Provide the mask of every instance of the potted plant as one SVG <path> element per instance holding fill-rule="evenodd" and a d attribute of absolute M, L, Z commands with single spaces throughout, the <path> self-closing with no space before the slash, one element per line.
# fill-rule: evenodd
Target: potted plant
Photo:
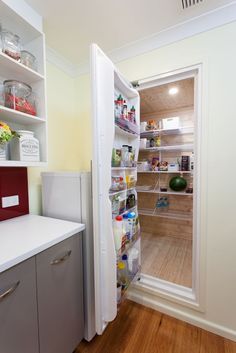
<path fill-rule="evenodd" d="M 7 143 L 15 136 L 18 136 L 16 132 L 11 129 L 6 123 L 0 121 L 0 160 L 5 160 L 7 159 L 6 152 Z"/>

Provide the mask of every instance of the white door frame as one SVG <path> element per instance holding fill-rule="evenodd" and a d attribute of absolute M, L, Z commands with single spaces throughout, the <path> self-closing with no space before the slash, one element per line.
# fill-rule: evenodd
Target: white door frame
<path fill-rule="evenodd" d="M 137 90 L 141 90 L 187 78 L 194 77 L 194 130 L 194 159 L 194 184 L 193 207 L 193 250 L 192 273 L 192 288 L 185 287 L 156 278 L 148 275 L 142 274 L 139 282 L 135 283 L 131 288 L 130 297 L 135 301 L 135 293 L 139 293 L 138 297 L 140 302 L 140 294 L 143 293 L 143 297 L 147 293 L 167 299 L 171 301 L 200 311 L 204 311 L 205 305 L 204 301 L 205 285 L 205 259 L 206 239 L 204 238 L 206 223 L 206 217 L 200 219 L 204 208 L 205 210 L 206 200 L 205 193 L 203 193 L 201 184 L 202 176 L 202 165 L 206 163 L 206 157 L 207 153 L 205 149 L 203 151 L 202 144 L 203 129 L 202 118 L 202 63 L 194 65 L 138 81 L 139 86 Z"/>

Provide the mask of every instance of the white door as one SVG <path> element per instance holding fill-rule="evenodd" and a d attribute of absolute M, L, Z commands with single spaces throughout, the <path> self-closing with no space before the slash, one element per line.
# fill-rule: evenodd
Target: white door
<path fill-rule="evenodd" d="M 118 72 L 111 61 L 101 50 L 96 44 L 91 44 L 91 69 L 93 132 L 93 163 L 92 167 L 93 179 L 94 250 L 95 276 L 95 302 L 96 330 L 98 334 L 102 334 L 106 326 L 110 321 L 114 320 L 117 314 L 117 255 L 113 238 L 112 221 L 112 209 L 109 194 L 111 183 L 112 170 L 111 165 L 112 152 L 116 131 L 114 115 L 114 100 L 116 87 L 122 87 L 125 96 L 130 95 L 132 103 L 135 99 L 137 112 L 136 122 L 139 126 L 139 95 L 137 91 L 133 89 L 131 84 L 126 81 Z M 139 144 L 139 136 L 137 132 L 134 142 L 137 160 Z M 127 133 L 122 143 L 129 141 L 129 133 Z"/>

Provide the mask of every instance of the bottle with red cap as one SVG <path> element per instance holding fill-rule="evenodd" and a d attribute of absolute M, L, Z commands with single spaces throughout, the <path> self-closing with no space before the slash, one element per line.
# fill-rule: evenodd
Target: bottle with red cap
<path fill-rule="evenodd" d="M 116 250 L 118 251 L 122 248 L 123 232 L 123 217 L 119 215 L 120 216 L 116 216 L 113 222 L 113 233 L 114 237 L 115 245 Z"/>

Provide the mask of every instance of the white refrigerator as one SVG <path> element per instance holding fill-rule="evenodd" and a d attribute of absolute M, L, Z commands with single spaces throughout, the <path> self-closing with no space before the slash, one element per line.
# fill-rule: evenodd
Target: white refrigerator
<path fill-rule="evenodd" d="M 91 51 L 92 121 L 93 129 L 92 186 L 91 186 L 89 173 L 73 173 L 67 172 L 57 173 L 42 173 L 43 203 L 43 215 L 85 223 L 86 227 L 83 239 L 84 249 L 85 331 L 85 338 L 90 341 L 96 333 L 101 335 L 109 322 L 113 321 L 131 282 L 139 277 L 140 269 L 140 232 L 135 184 L 137 180 L 137 164 L 140 136 L 140 101 L 138 92 L 131 85 L 119 72 L 110 60 L 97 45 L 91 44 Z M 121 220 L 122 236 L 119 243 L 115 226 L 117 215 Z"/>
<path fill-rule="evenodd" d="M 140 139 L 140 100 L 139 93 L 133 87 L 119 72 L 111 61 L 96 44 L 91 44 L 91 71 L 92 105 L 93 141 L 93 158 L 92 163 L 93 197 L 94 243 L 95 312 L 96 321 L 95 325 L 97 334 L 102 334 L 108 323 L 114 320 L 117 314 L 117 296 L 120 302 L 120 290 L 117 286 L 121 272 L 118 268 L 121 261 L 127 262 L 130 282 L 137 277 L 136 273 L 140 268 L 140 235 L 137 205 L 137 194 L 135 190 L 135 183 L 137 179 L 137 163 Z M 133 210 L 135 214 L 135 233 L 132 237 L 128 236 L 124 245 L 118 250 L 115 240 L 115 235 L 113 231 L 114 219 L 117 214 L 121 214 L 124 219 L 124 230 L 128 220 L 123 216 Z M 129 257 L 133 246 L 138 254 L 139 267 L 135 266 L 134 273 L 130 269 Z M 135 206 L 130 209 L 127 203 L 124 210 L 124 200 L 128 200 L 131 194 L 135 201 Z M 122 296 L 129 285 L 129 280 L 126 286 L 122 285 Z M 128 259 L 123 261 L 123 255 L 127 255 Z"/>

